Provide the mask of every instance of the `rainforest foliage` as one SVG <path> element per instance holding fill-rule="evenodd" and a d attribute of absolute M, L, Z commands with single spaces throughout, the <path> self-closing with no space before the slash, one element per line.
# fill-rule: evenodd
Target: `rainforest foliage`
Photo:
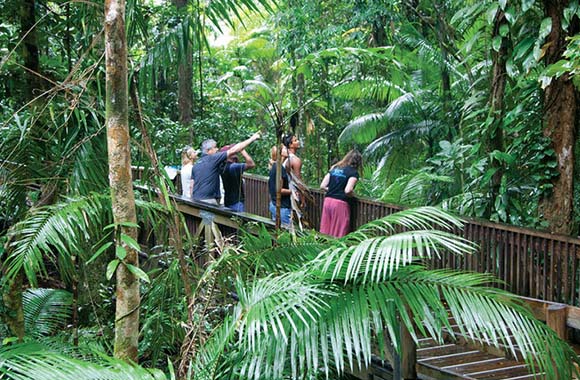
<path fill-rule="evenodd" d="M 492 344 L 523 343 L 525 357 L 553 375 L 550 360 L 571 364 L 569 349 L 542 327 L 513 299 L 485 288 L 493 280 L 485 276 L 427 271 L 405 255 L 405 248 L 423 244 L 468 255 L 468 243 L 430 231 L 425 220 L 445 228 L 460 222 L 444 212 L 441 218 L 429 207 L 372 225 L 338 243 L 317 235 L 284 237 L 276 244 L 265 230 L 256 238 L 249 234 L 237 246 L 219 247 L 222 256 L 208 268 L 199 268 L 192 258 L 201 253 L 195 237 L 189 236 L 167 194 L 174 189 L 161 168 L 180 164 L 180 151 L 212 137 L 220 146 L 235 143 L 260 130 L 264 138 L 249 148 L 259 175 L 267 172 L 270 149 L 281 133 L 294 132 L 302 141 L 303 179 L 316 187 L 329 167 L 353 147 L 364 153 L 364 174 L 356 194 L 408 206 L 437 206 L 452 213 L 576 236 L 580 225 L 577 150 L 580 50 L 580 7 L 577 1 L 328 0 L 105 0 L 0 0 L 0 254 L 2 265 L 1 337 L 9 344 L 17 340 L 42 341 L 43 346 L 7 346 L 0 351 L 1 360 L 38 379 L 67 354 L 67 368 L 130 374 L 123 363 L 104 360 L 95 351 L 113 354 L 112 339 L 120 321 L 139 309 L 141 321 L 138 360 L 146 366 L 166 369 L 168 359 L 175 364 L 176 376 L 264 378 L 300 377 L 342 370 L 353 363 L 370 361 L 370 330 L 401 323 L 412 330 L 418 321 L 431 321 L 420 333 L 438 336 L 444 323 L 441 299 L 451 306 L 477 341 L 498 335 Z M 114 165 L 129 162 L 111 154 L 112 122 L 129 129 L 130 163 L 152 170 L 152 182 L 165 196 L 159 205 L 144 194 L 118 198 L 128 187 L 114 187 Z M 142 267 L 137 264 L 135 228 L 146 225 L 154 229 L 158 243 Z M 118 283 L 131 282 L 141 303 L 115 317 L 115 272 Z M 381 234 L 403 220 L 421 228 L 416 241 L 400 247 Z M 510 338 L 488 326 L 478 331 L 477 316 L 477 311 L 521 334 Z M 347 267 L 367 254 L 386 260 L 381 269 Z M 136 209 L 137 219 L 118 220 L 118 214 L 127 204 Z M 160 378 L 166 375 L 133 367 L 135 378 Z M 365 325 L 368 316 L 352 312 L 373 308 L 373 326 Z M 539 358 L 531 355 L 544 349 L 546 338 L 552 351 Z M 121 29 L 106 29 L 124 12 Z M 402 309 L 380 303 L 382 298 L 395 300 Z M 358 328 L 339 332 L 337 326 L 349 323 Z M 295 255 L 270 262 L 281 251 Z M 84 342 L 74 353 L 60 350 Z M 119 267 L 130 279 L 119 279 Z M 389 335 L 396 348 L 399 336 Z M 429 314 L 418 305 L 433 307 Z M 141 296 L 134 287 L 141 280 Z"/>

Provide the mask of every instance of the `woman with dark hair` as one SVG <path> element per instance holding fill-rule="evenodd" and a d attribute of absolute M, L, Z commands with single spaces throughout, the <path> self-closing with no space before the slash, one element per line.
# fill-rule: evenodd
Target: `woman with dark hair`
<path fill-rule="evenodd" d="M 326 191 L 323 207 L 319 232 L 336 237 L 341 237 L 346 235 L 350 230 L 350 206 L 347 200 L 354 195 L 354 189 L 358 180 L 359 176 L 358 172 L 362 166 L 362 155 L 356 150 L 351 150 L 346 154 L 342 160 L 335 164 L 325 176 L 320 187 Z"/>
<path fill-rule="evenodd" d="M 291 191 L 289 188 L 289 180 L 287 172 L 283 164 L 281 167 L 281 179 L 282 181 L 280 190 L 281 198 L 281 207 L 280 212 L 281 224 L 286 225 L 290 225 L 291 207 Z M 270 168 L 268 185 L 270 197 L 269 208 L 272 220 L 276 221 L 276 201 L 277 191 L 276 180 L 277 166 L 276 164 L 278 148 L 274 145 L 271 150 Z M 286 159 L 288 155 L 287 150 L 284 146 L 281 152 L 281 158 Z"/>

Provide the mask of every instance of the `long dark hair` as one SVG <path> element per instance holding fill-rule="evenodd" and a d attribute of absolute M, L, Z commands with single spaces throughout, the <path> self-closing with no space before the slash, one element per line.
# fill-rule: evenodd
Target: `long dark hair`
<path fill-rule="evenodd" d="M 338 168 L 343 168 L 347 166 L 350 166 L 354 168 L 359 172 L 363 165 L 361 153 L 357 149 L 352 149 L 338 162 L 334 165 L 333 165 L 331 169 Z"/>

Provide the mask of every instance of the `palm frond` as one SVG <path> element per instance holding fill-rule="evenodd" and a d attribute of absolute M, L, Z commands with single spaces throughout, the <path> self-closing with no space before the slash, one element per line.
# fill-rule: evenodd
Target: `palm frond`
<path fill-rule="evenodd" d="M 74 266 L 71 260 L 73 256 L 78 255 L 86 251 L 85 246 L 89 244 L 92 236 L 98 236 L 109 218 L 103 216 L 110 215 L 111 209 L 109 196 L 94 193 L 87 196 L 73 199 L 51 206 L 44 207 L 34 210 L 29 217 L 15 225 L 11 230 L 12 242 L 8 257 L 3 264 L 7 270 L 7 276 L 14 277 L 19 271 L 23 270 L 32 285 L 36 286 L 38 274 L 47 275 L 44 261 L 45 256 L 51 259 L 59 266 L 60 272 L 64 279 L 69 280 L 73 278 Z M 58 257 L 53 253 L 57 251 Z"/>
<path fill-rule="evenodd" d="M 382 113 L 373 113 L 361 116 L 350 122 L 341 133 L 339 137 L 339 143 L 346 144 L 351 141 L 361 144 L 368 143 L 374 140 L 380 135 L 392 133 L 396 130 L 398 126 L 406 124 L 403 120 L 408 119 L 412 115 L 416 114 L 418 105 L 416 101 L 417 95 L 409 92 L 402 92 L 399 96 L 392 100 L 386 110 Z"/>
<path fill-rule="evenodd" d="M 237 370 L 245 377 L 256 379 L 278 378 L 286 370 L 294 377 L 326 371 L 332 366 L 340 373 L 348 366 L 351 370 L 369 365 L 374 338 L 381 343 L 385 337 L 398 352 L 401 348 L 400 326 L 404 325 L 416 341 L 425 336 L 442 342 L 446 331 L 452 331 L 450 317 L 463 326 L 461 333 L 470 341 L 509 349 L 518 357 L 524 357 L 532 370 L 546 373 L 549 379 L 556 379 L 554 368 L 565 378 L 571 378 L 577 371 L 573 364 L 580 362 L 571 348 L 542 323 L 532 318 L 530 313 L 514 298 L 505 292 L 487 287 L 495 279 L 488 274 L 464 273 L 445 270 L 428 271 L 419 266 L 407 266 L 398 270 L 389 280 L 338 288 L 318 306 L 318 316 L 305 324 L 297 314 L 286 314 L 276 311 L 276 303 L 264 304 L 254 316 L 255 329 L 239 329 L 239 350 L 245 353 L 239 359 Z M 275 314 L 276 330 L 269 327 Z M 551 345 L 547 352 L 543 351 L 547 341 Z"/>
<path fill-rule="evenodd" d="M 428 198 L 434 183 L 454 183 L 453 177 L 432 174 L 423 170 L 421 171 L 415 171 L 398 178 L 390 185 L 386 189 L 382 195 L 381 200 L 388 203 L 400 204 L 412 206 L 419 206 L 427 204 L 430 200 Z"/>
<path fill-rule="evenodd" d="M 388 103 L 404 94 L 406 91 L 398 84 L 386 79 L 378 77 L 368 77 L 354 80 L 343 84 L 333 89 L 333 94 L 341 98 L 348 100 L 371 100 Z"/>
<path fill-rule="evenodd" d="M 430 131 L 441 124 L 435 120 L 423 120 L 425 121 L 407 123 L 380 137 L 371 142 L 364 150 L 364 156 L 372 158 L 382 157 L 388 159 L 391 154 L 399 147 L 403 146 L 412 139 L 419 140 L 423 137 L 428 135 Z"/>
<path fill-rule="evenodd" d="M 218 271 L 225 274 L 236 273 L 243 277 L 252 276 L 258 273 L 264 273 L 277 274 L 299 269 L 305 263 L 315 258 L 323 247 L 327 246 L 329 240 L 316 234 L 300 235 L 300 239 L 296 240 L 296 236 L 288 232 L 280 233 L 275 240 L 263 224 L 255 234 L 242 230 L 241 238 L 242 248 L 226 246 L 224 250 L 214 262 L 210 263 L 206 273 Z"/>
<path fill-rule="evenodd" d="M 375 139 L 379 130 L 385 129 L 384 125 L 381 129 L 381 124 L 388 124 L 387 116 L 383 113 L 371 113 L 359 117 L 353 120 L 344 128 L 339 137 L 339 143 L 344 145 L 351 141 L 358 143 L 367 143 Z"/>
<path fill-rule="evenodd" d="M 72 313 L 72 294 L 64 290 L 39 288 L 37 289 L 28 289 L 23 294 L 23 305 L 25 321 L 25 329 L 27 334 L 34 338 L 40 338 L 41 336 L 52 335 L 62 330 L 69 324 Z"/>
<path fill-rule="evenodd" d="M 108 357 L 101 355 L 99 363 L 86 362 L 63 355 L 37 343 L 26 343 L 17 345 L 0 347 L 0 377 L 4 379 L 17 380 L 52 380 L 56 379 L 63 380 L 105 380 L 109 379 L 124 380 L 163 380 L 167 378 L 160 370 L 148 369 L 128 364 L 121 360 Z"/>
<path fill-rule="evenodd" d="M 363 283 L 369 282 L 386 281 L 402 266 L 410 265 L 418 258 L 425 258 L 440 257 L 440 252 L 445 251 L 451 252 L 457 255 L 469 254 L 474 250 L 474 246 L 468 241 L 446 232 L 434 230 L 414 230 L 407 232 L 403 232 L 384 237 L 378 237 L 362 240 L 351 246 L 339 245 L 321 252 L 318 260 L 323 261 L 324 265 L 321 269 L 322 273 L 331 273 L 330 280 L 348 283 L 356 281 Z"/>
<path fill-rule="evenodd" d="M 314 281 L 304 272 L 295 272 L 275 277 L 271 276 L 255 281 L 249 287 L 238 278 L 236 282 L 236 290 L 239 298 L 239 302 L 234 313 L 237 317 L 238 322 L 237 329 L 239 334 L 246 337 L 246 349 L 255 349 L 259 343 L 263 333 L 270 333 L 288 342 L 288 331 L 284 327 L 284 320 L 289 321 L 292 330 L 298 330 L 298 320 L 302 326 L 307 326 L 316 319 L 320 310 L 324 308 L 325 304 L 324 298 L 332 294 L 330 290 L 324 288 L 318 283 Z M 267 315 L 267 321 L 263 318 Z"/>
<path fill-rule="evenodd" d="M 395 233 L 399 227 L 411 230 L 421 230 L 438 229 L 451 230 L 455 228 L 459 229 L 463 227 L 463 222 L 451 213 L 444 211 L 439 208 L 430 206 L 427 206 L 404 210 L 370 222 L 360 227 L 355 231 L 349 234 L 342 239 L 351 244 L 362 241 L 375 236 L 388 235 Z"/>

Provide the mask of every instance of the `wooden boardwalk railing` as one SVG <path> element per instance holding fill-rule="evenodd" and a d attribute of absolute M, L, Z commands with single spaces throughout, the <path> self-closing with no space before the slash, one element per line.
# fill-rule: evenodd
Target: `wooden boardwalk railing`
<path fill-rule="evenodd" d="M 580 306 L 580 239 L 481 220 L 462 218 L 465 224 L 463 230 L 453 232 L 475 243 L 480 247 L 476 253 L 463 257 L 447 254 L 429 261 L 431 268 L 443 268 L 490 273 L 503 282 L 496 285 L 524 297 L 576 306 Z M 269 200 L 267 177 L 245 174 L 246 212 L 268 218 L 269 214 L 268 206 Z M 353 201 L 351 222 L 352 228 L 356 228 L 368 222 L 402 210 L 401 206 L 384 203 L 363 198 L 357 198 Z M 319 189 L 310 189 L 315 202 L 307 205 L 307 212 L 312 227 L 318 230 L 324 194 Z M 176 191 L 180 191 L 179 174 L 174 180 Z M 140 178 L 141 172 L 136 170 L 134 178 Z"/>
<path fill-rule="evenodd" d="M 506 284 L 496 284 L 526 298 L 522 298 L 531 308 L 534 315 L 556 331 L 561 338 L 566 340 L 568 328 L 580 329 L 580 309 L 577 305 L 579 297 L 578 255 L 580 239 L 548 234 L 534 230 L 464 218 L 465 228 L 453 232 L 478 244 L 479 248 L 475 254 L 459 258 L 445 254 L 440 258 L 435 258 L 427 264 L 434 268 L 450 268 L 492 273 Z M 397 373 L 407 366 L 416 370 L 422 378 L 445 380 L 456 379 L 484 380 L 543 378 L 542 374 L 536 377 L 529 372 L 528 366 L 508 356 L 510 351 L 501 347 L 473 346 L 455 331 L 448 331 L 454 338 L 443 344 L 424 339 L 419 340 L 417 350 L 414 342 L 407 342 L 394 369 L 385 367 L 379 357 L 367 371 L 355 374 L 357 378 L 379 380 L 402 378 Z M 173 196 L 191 232 L 196 233 L 205 232 L 208 242 L 208 220 L 220 228 L 221 234 L 234 235 L 242 222 L 264 223 L 273 228 L 273 222 L 269 219 L 267 178 L 246 174 L 246 213 L 234 213 L 224 208 L 194 201 L 177 195 Z M 357 197 L 354 202 L 351 223 L 354 228 L 371 221 L 401 210 L 401 207 Z M 315 201 L 306 209 L 314 228 L 318 228 L 323 198 L 322 191 L 311 189 Z M 178 176 L 175 182 L 178 191 L 180 182 Z M 143 191 L 153 191 L 146 187 L 139 187 Z"/>
<path fill-rule="evenodd" d="M 475 243 L 480 247 L 476 253 L 463 257 L 447 254 L 429 261 L 432 268 L 451 268 L 461 270 L 492 273 L 502 281 L 498 286 L 521 296 L 542 300 L 580 306 L 580 239 L 523 228 L 480 220 L 463 218 L 465 225 L 462 231 L 453 232 Z M 403 209 L 399 206 L 357 197 L 353 203 L 351 221 L 353 228 Z M 267 178 L 252 175 L 245 175 L 247 212 L 263 216 L 269 216 Z M 324 193 L 316 189 L 311 189 L 315 201 L 306 208 L 314 229 L 318 229 Z"/>

